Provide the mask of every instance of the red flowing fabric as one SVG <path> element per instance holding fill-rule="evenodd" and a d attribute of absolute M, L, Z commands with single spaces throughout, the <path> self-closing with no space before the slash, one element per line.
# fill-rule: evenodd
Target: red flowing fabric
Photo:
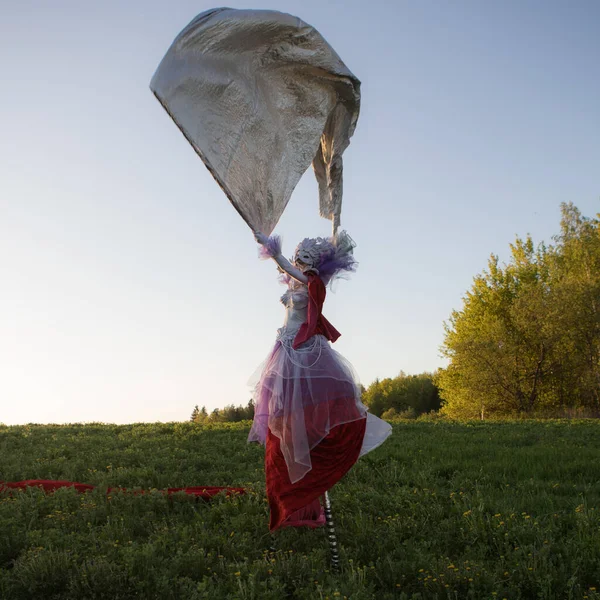
<path fill-rule="evenodd" d="M 324 524 L 323 513 L 319 503 L 319 497 L 341 479 L 357 461 L 361 450 L 366 427 L 366 418 L 335 426 L 330 432 L 311 452 L 312 469 L 300 480 L 292 484 L 289 477 L 286 463 L 280 448 L 280 440 L 269 431 L 267 436 L 265 460 L 266 485 L 270 511 L 270 531 L 287 526 L 302 526 L 317 527 Z"/>
<path fill-rule="evenodd" d="M 322 310 L 326 295 L 326 288 L 322 280 L 317 276 L 310 274 L 308 276 L 308 290 L 309 300 L 307 310 L 307 321 L 301 325 L 294 339 L 293 348 L 296 349 L 313 336 L 317 334 L 323 334 L 330 342 L 335 342 L 341 335 L 333 326 L 322 314 Z"/>
<path fill-rule="evenodd" d="M 81 493 L 93 490 L 96 486 L 74 482 L 58 480 L 25 480 L 17 482 L 6 482 L 0 481 L 0 492 L 5 490 L 24 489 L 28 487 L 39 487 L 49 493 L 63 487 L 71 487 L 75 488 L 77 492 Z M 171 494 L 182 491 L 187 494 L 206 499 L 208 499 L 225 490 L 226 495 L 237 494 L 245 494 L 245 488 L 205 486 L 192 486 L 194 487 L 170 488 L 161 492 Z M 107 494 L 117 491 L 128 492 L 127 488 L 107 488 Z M 144 490 L 129 491 L 135 495 L 148 493 Z"/>

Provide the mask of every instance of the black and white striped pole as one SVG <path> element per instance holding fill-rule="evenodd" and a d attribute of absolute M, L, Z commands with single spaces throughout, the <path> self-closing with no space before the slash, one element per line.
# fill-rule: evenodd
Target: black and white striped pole
<path fill-rule="evenodd" d="M 327 535 L 329 542 L 330 550 L 331 570 L 334 572 L 339 572 L 340 564 L 337 542 L 332 514 L 330 498 L 327 490 L 324 495 L 324 509 L 326 521 Z"/>

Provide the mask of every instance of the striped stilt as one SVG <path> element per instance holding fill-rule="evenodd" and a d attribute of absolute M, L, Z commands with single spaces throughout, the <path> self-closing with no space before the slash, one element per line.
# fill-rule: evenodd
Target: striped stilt
<path fill-rule="evenodd" d="M 332 514 L 330 498 L 327 490 L 324 495 L 324 509 L 326 521 L 327 535 L 330 547 L 331 569 L 334 572 L 338 572 L 340 567 L 339 555 L 338 551 L 337 542 Z"/>

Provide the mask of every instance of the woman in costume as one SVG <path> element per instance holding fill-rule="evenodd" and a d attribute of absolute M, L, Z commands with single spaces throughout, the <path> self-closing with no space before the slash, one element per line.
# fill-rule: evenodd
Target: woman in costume
<path fill-rule="evenodd" d="M 220 8 L 200 13 L 176 37 L 151 80 L 152 91 L 206 165 L 234 207 L 254 232 L 272 232 L 282 215 L 298 181 L 312 163 L 319 187 L 319 215 L 332 221 L 334 238 L 305 239 L 298 247 L 292 264 L 281 256 L 280 240 L 256 233 L 256 239 L 287 277 L 288 289 L 282 299 L 287 311 L 285 321 L 255 391 L 255 421 L 248 439 L 266 444 L 266 479 L 271 512 L 271 530 L 290 525 L 322 525 L 324 515 L 317 498 L 325 492 L 347 472 L 360 456 L 378 445 L 390 434 L 390 426 L 369 414 L 361 403 L 358 383 L 350 364 L 329 346 L 341 335 L 321 314 L 327 284 L 336 277 L 355 269 L 350 237 L 337 233 L 341 215 L 343 156 L 357 125 L 360 105 L 360 82 L 318 31 L 300 19 L 281 12 Z"/>
<path fill-rule="evenodd" d="M 287 526 L 304 526 L 315 527 L 325 524 L 324 512 L 319 500 L 352 466 L 360 457 L 381 444 L 391 432 L 391 425 L 368 413 L 362 402 L 359 384 L 351 364 L 330 346 L 341 335 L 322 314 L 327 285 L 337 278 L 355 270 L 357 264 L 353 255 L 354 242 L 343 230 L 332 238 L 307 238 L 297 246 L 292 263 L 282 256 L 279 236 L 268 237 L 259 232 L 254 235 L 261 246 L 261 257 L 275 260 L 289 288 L 281 298 L 286 310 L 283 327 L 279 329 L 275 346 L 265 363 L 254 392 L 255 416 L 248 440 L 266 445 L 265 467 L 271 531 Z"/>

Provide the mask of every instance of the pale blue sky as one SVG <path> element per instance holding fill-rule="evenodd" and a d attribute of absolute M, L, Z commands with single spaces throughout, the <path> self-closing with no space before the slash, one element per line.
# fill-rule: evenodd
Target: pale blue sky
<path fill-rule="evenodd" d="M 212 408 L 249 400 L 248 378 L 269 351 L 283 316 L 275 267 L 257 260 L 253 236 L 149 90 L 149 80 L 175 35 L 197 14 L 214 6 L 202 0 L 0 2 L 0 55 L 2 78 L 0 112 L 0 423 L 102 421 L 115 423 L 186 420 L 196 403 Z M 443 364 L 439 356 L 444 323 L 492 252 L 505 259 L 516 234 L 548 241 L 558 230 L 560 202 L 572 201 L 590 217 L 600 210 L 600 2 L 538 0 L 431 2 L 284 0 L 261 5 L 237 2 L 235 8 L 271 8 L 295 14 L 319 29 L 362 82 L 363 102 L 357 131 L 345 156 L 345 187 L 342 223 L 357 242 L 358 272 L 328 296 L 324 313 L 343 335 L 335 345 L 355 366 L 365 385 L 377 377 L 433 370 Z M 310 170 L 301 182 L 276 231 L 282 234 L 287 255 L 302 237 L 329 234 L 330 223 L 318 217 L 315 180 Z"/>

